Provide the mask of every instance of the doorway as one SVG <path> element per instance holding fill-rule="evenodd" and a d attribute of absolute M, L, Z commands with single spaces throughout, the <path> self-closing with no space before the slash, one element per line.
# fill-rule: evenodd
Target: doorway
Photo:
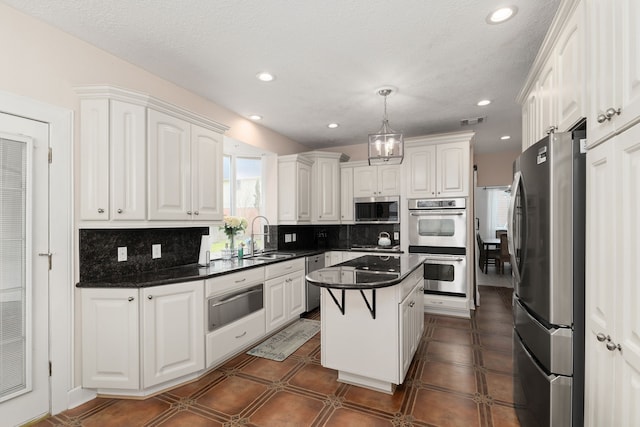
<path fill-rule="evenodd" d="M 49 366 L 49 298 L 48 294 L 49 284 L 49 137 L 47 124 L 0 112 L 0 230 L 0 325 L 0 401 L 7 415 L 2 418 L 11 425 L 47 414 L 50 409 Z"/>

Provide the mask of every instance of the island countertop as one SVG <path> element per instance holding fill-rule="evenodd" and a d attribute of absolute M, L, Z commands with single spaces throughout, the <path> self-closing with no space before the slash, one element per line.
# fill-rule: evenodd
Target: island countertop
<path fill-rule="evenodd" d="M 388 287 L 398 284 L 424 263 L 424 256 L 416 254 L 402 254 L 400 255 L 367 255 L 330 267 L 323 268 L 310 273 L 305 277 L 309 283 L 316 286 L 333 289 L 372 289 Z"/>

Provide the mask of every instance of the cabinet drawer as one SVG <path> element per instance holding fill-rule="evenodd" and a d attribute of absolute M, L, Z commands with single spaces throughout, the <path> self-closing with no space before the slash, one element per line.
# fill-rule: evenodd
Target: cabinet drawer
<path fill-rule="evenodd" d="M 429 295 L 428 294 L 424 296 L 424 306 L 438 307 L 458 309 L 467 309 L 467 302 L 466 298 L 449 297 L 445 296 Z"/>
<path fill-rule="evenodd" d="M 239 350 L 265 335 L 265 310 L 263 309 L 220 329 L 206 335 L 206 367 L 208 368 L 221 361 L 227 356 L 235 353 Z"/>
<path fill-rule="evenodd" d="M 305 269 L 305 258 L 300 258 L 294 260 L 266 265 L 265 268 L 265 279 L 269 279 L 280 276 L 296 271 Z"/>
<path fill-rule="evenodd" d="M 404 300 L 407 295 L 412 292 L 415 287 L 419 282 L 423 280 L 423 268 L 422 264 L 414 271 L 401 283 L 400 290 L 401 294 L 400 297 L 400 301 Z"/>
<path fill-rule="evenodd" d="M 218 277 L 212 278 L 206 280 L 206 290 L 205 297 L 209 297 L 215 295 L 220 294 L 243 287 L 255 284 L 259 284 L 264 282 L 264 268 L 260 267 L 260 268 L 247 269 L 237 273 L 229 274 Z"/>

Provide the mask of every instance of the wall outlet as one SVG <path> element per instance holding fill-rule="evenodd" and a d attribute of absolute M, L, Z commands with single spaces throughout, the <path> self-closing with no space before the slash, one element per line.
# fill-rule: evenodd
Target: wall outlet
<path fill-rule="evenodd" d="M 393 233 L 394 237 L 394 240 L 398 241 L 399 239 L 399 231 L 398 233 L 397 231 Z"/>
<path fill-rule="evenodd" d="M 292 235 L 290 234 L 285 234 L 284 239 L 285 243 L 290 243 L 292 240 Z"/>
<path fill-rule="evenodd" d="M 292 242 L 296 242 L 296 233 L 292 233 Z"/>
<path fill-rule="evenodd" d="M 152 247 L 152 259 L 156 259 L 161 258 L 161 244 L 153 244 Z"/>
<path fill-rule="evenodd" d="M 127 260 L 127 247 L 118 247 L 117 252 L 118 262 L 128 261 Z"/>

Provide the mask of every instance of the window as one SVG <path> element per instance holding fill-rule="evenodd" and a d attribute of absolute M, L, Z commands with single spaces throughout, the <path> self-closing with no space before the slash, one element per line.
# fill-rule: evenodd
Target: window
<path fill-rule="evenodd" d="M 224 216 L 231 215 L 243 217 L 248 221 L 248 227 L 243 235 L 237 235 L 235 239 L 236 248 L 242 242 L 248 247 L 251 234 L 251 223 L 256 216 L 263 214 L 263 202 L 262 159 L 258 157 L 247 157 L 235 155 L 224 155 L 223 160 L 223 196 Z M 220 252 L 229 242 L 227 236 L 217 227 L 213 227 L 212 233 L 211 258 L 220 258 Z M 256 238 L 258 248 L 262 247 L 260 238 Z"/>
<path fill-rule="evenodd" d="M 507 229 L 508 215 L 508 210 L 510 198 L 510 194 L 503 188 L 495 188 L 490 190 L 489 191 L 489 204 L 491 223 L 490 229 L 495 230 Z"/>

